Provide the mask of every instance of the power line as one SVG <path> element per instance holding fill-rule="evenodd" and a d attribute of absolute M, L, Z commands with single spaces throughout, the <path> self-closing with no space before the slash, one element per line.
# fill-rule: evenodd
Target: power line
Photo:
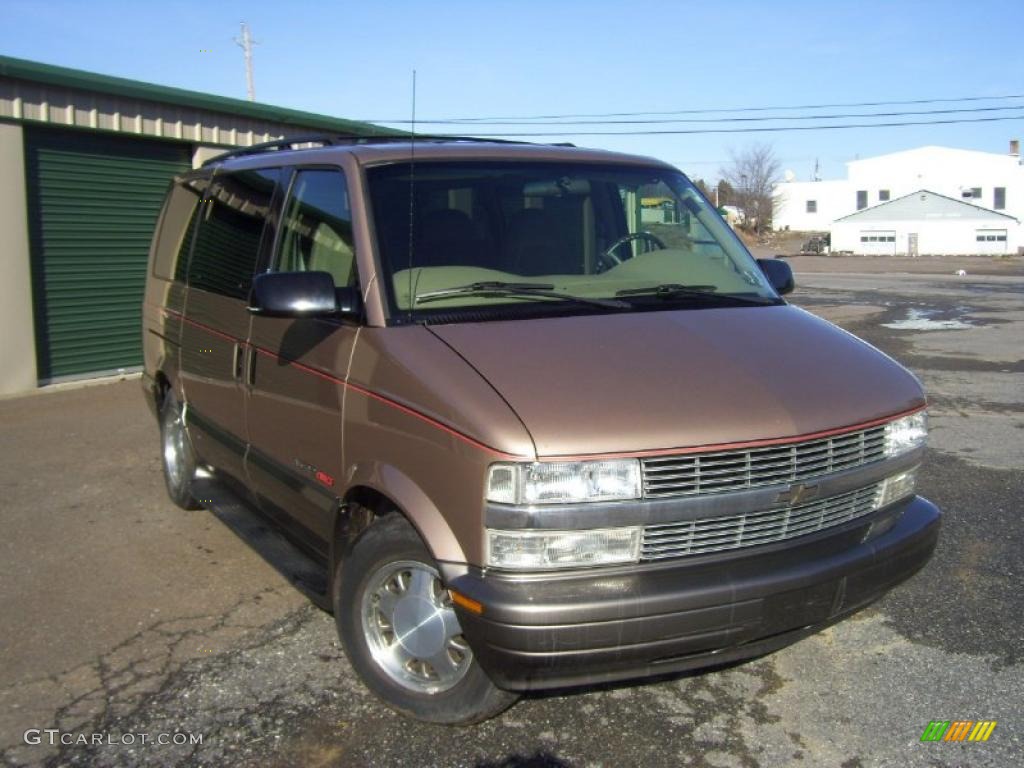
<path fill-rule="evenodd" d="M 667 119 L 587 120 L 547 122 L 495 121 L 491 122 L 477 121 L 472 125 L 509 126 L 537 126 L 541 125 L 560 126 L 585 125 L 673 124 L 677 123 L 700 124 L 755 122 L 822 120 L 859 118 L 874 118 L 950 114 L 993 112 L 1020 109 L 1024 104 L 1006 106 L 961 108 L 864 113 L 843 113 L 787 116 L 780 115 L 749 117 Z M 454 120 L 423 121 L 419 123 L 467 125 L 464 121 Z M 409 123 L 406 119 L 395 123 Z"/>
<path fill-rule="evenodd" d="M 677 129 L 620 131 L 561 131 L 517 132 L 472 132 L 475 137 L 485 138 L 552 137 L 669 135 L 723 134 L 728 133 L 757 133 L 846 129 L 857 128 L 885 128 L 892 127 L 941 125 L 1004 121 L 1024 118 L 1024 113 L 1014 115 L 974 118 L 958 118 L 924 121 L 901 121 L 874 123 L 852 123 L 832 125 L 765 126 L 730 128 Z"/>
<path fill-rule="evenodd" d="M 694 114 L 741 113 L 783 110 L 800 110 L 869 107 L 988 101 L 1000 101 L 1024 98 L 1024 94 L 989 96 L 973 96 L 908 100 L 800 105 L 692 109 L 663 111 L 591 113 L 535 115 L 447 118 L 436 120 L 420 120 L 429 123 L 462 122 L 468 123 L 507 120 L 554 120 L 584 118 L 600 118 L 662 116 Z M 373 119 L 366 119 L 367 122 L 384 123 L 399 123 L 405 120 Z"/>

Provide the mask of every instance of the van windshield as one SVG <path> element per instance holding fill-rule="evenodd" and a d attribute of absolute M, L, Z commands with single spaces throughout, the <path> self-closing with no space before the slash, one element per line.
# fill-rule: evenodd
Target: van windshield
<path fill-rule="evenodd" d="M 670 305 L 703 306 L 774 304 L 781 302 L 744 246 L 708 202 L 681 173 L 661 168 L 555 163 L 424 162 L 396 164 L 368 169 L 367 173 L 375 230 L 392 314 L 457 317 L 462 310 L 472 311 L 476 320 L 488 308 L 501 309 L 503 318 L 510 311 L 626 311 Z"/>

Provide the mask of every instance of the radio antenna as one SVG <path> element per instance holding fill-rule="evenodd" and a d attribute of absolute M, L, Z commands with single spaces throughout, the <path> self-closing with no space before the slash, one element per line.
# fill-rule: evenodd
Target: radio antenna
<path fill-rule="evenodd" d="M 415 233 L 414 229 L 415 219 L 415 192 L 414 188 L 415 176 L 416 105 L 416 85 L 417 71 L 412 69 L 412 96 L 410 130 L 410 156 L 409 179 L 409 236 L 408 251 L 409 255 L 408 276 L 409 284 L 408 299 L 409 303 L 408 310 L 408 320 L 411 324 L 415 298 L 413 291 L 414 282 L 413 277 L 414 249 Z"/>

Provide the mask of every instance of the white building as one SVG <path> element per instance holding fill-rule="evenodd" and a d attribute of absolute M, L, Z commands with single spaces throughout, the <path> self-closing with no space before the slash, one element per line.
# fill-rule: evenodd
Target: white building
<path fill-rule="evenodd" d="M 773 192 L 773 229 L 778 230 L 788 230 L 808 232 L 828 230 L 831 222 L 856 210 L 855 206 L 850 204 L 850 188 L 848 180 L 828 180 L 830 181 L 790 182 L 783 182 L 776 185 Z"/>
<path fill-rule="evenodd" d="M 856 212 L 924 190 L 1007 215 L 1019 221 L 1024 219 L 1024 167 L 1021 163 L 1018 141 L 1011 141 L 1008 155 L 935 146 L 929 146 L 848 162 L 847 179 L 829 181 L 783 182 L 774 186 L 775 206 L 773 225 L 776 230 L 827 231 L 835 221 Z"/>
<path fill-rule="evenodd" d="M 830 225 L 832 252 L 849 252 L 861 255 L 959 255 L 1016 253 L 1022 245 L 1020 222 L 1012 216 L 925 190 L 919 191 L 842 217 Z"/>

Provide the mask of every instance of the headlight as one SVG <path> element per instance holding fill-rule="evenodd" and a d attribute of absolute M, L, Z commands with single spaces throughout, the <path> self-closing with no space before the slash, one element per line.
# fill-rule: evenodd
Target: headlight
<path fill-rule="evenodd" d="M 927 415 L 924 410 L 919 412 L 897 419 L 885 425 L 884 442 L 885 455 L 889 457 L 898 455 L 924 445 L 927 437 Z"/>
<path fill-rule="evenodd" d="M 638 562 L 642 529 L 638 527 L 569 531 L 515 531 L 487 530 L 487 564 L 493 567 L 525 570 L 579 567 Z"/>
<path fill-rule="evenodd" d="M 540 462 L 524 464 L 493 464 L 489 469 L 486 497 L 489 501 L 510 504 L 545 504 L 636 499 L 641 496 L 640 465 L 637 459 L 583 462 Z"/>

